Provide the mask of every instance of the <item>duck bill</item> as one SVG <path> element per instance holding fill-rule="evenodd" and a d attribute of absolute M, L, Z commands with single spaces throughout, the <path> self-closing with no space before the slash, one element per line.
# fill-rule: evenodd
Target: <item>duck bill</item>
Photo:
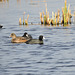
<path fill-rule="evenodd" d="M 28 37 L 28 34 L 25 35 Z"/>
<path fill-rule="evenodd" d="M 45 37 L 42 38 L 45 39 Z"/>

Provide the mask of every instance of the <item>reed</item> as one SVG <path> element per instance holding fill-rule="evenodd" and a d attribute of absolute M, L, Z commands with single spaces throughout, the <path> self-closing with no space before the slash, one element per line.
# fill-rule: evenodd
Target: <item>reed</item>
<path fill-rule="evenodd" d="M 25 20 L 25 25 L 28 25 L 28 23 L 26 19 Z"/>
<path fill-rule="evenodd" d="M 75 24 L 75 10 L 74 12 L 74 18 L 73 19 Z"/>
<path fill-rule="evenodd" d="M 42 16 L 42 12 L 40 12 L 40 20 Z"/>
<path fill-rule="evenodd" d="M 51 25 L 53 25 L 53 21 L 51 17 Z"/>
<path fill-rule="evenodd" d="M 55 26 L 56 24 L 56 12 L 55 14 Z"/>
<path fill-rule="evenodd" d="M 47 4 L 45 4 L 46 12 L 46 17 L 47 15 Z"/>
<path fill-rule="evenodd" d="M 62 15 L 61 20 L 61 24 L 64 24 L 64 15 L 63 6 L 62 9 Z"/>
<path fill-rule="evenodd" d="M 66 20 L 67 24 L 69 23 L 68 20 L 69 20 L 69 16 L 67 12 Z"/>
<path fill-rule="evenodd" d="M 63 24 L 63 20 L 61 16 L 61 24 Z"/>
<path fill-rule="evenodd" d="M 54 12 L 52 10 L 52 18 L 54 21 Z"/>
<path fill-rule="evenodd" d="M 70 4 L 69 3 L 68 10 L 68 18 L 70 25 L 71 23 L 71 19 L 72 17 L 70 8 Z"/>
<path fill-rule="evenodd" d="M 48 20 L 47 24 L 50 25 L 51 21 L 49 17 Z"/>
<path fill-rule="evenodd" d="M 44 14 L 44 10 L 43 12 L 44 22 L 44 26 L 46 23 L 46 15 Z"/>
<path fill-rule="evenodd" d="M 27 16 L 27 23 L 29 18 L 29 13 Z"/>
<path fill-rule="evenodd" d="M 25 11 L 23 14 L 23 24 L 24 26 L 24 21 Z"/>
<path fill-rule="evenodd" d="M 54 13 L 52 10 L 52 14 L 51 25 L 54 25 L 55 24 L 55 20 Z"/>
<path fill-rule="evenodd" d="M 57 25 L 59 25 L 60 14 L 60 10 L 58 8 L 57 17 Z"/>
<path fill-rule="evenodd" d="M 67 16 L 67 7 L 66 3 L 67 5 L 67 0 L 65 0 L 65 7 L 63 8 L 64 16 L 64 24 L 67 24 L 66 18 Z"/>
<path fill-rule="evenodd" d="M 29 25 L 28 24 L 29 13 L 27 16 L 27 21 L 25 18 L 25 25 Z"/>
<path fill-rule="evenodd" d="M 40 11 L 40 16 L 41 24 L 43 24 L 43 20 L 42 13 Z"/>
<path fill-rule="evenodd" d="M 19 18 L 19 25 L 23 24 L 21 22 L 21 18 Z"/>
<path fill-rule="evenodd" d="M 49 12 L 47 10 L 47 4 L 45 4 L 46 14 L 45 16 L 44 14 L 44 25 L 50 24 L 49 23 L 49 13 L 48 15 Z"/>
<path fill-rule="evenodd" d="M 44 20 L 43 24 L 46 25 L 47 23 L 47 15 L 44 14 L 44 10 L 43 13 L 43 18 L 41 18 L 42 22 L 44 18 Z"/>
<path fill-rule="evenodd" d="M 50 22 L 49 13 L 48 11 L 47 18 L 47 24 L 50 25 Z"/>

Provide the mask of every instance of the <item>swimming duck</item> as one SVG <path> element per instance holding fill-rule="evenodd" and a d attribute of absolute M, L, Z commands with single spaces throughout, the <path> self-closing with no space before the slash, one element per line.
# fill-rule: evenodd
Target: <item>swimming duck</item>
<path fill-rule="evenodd" d="M 20 36 L 16 36 L 16 34 L 15 33 L 11 33 L 10 37 L 12 37 L 12 38 L 11 42 L 14 43 L 26 43 L 24 42 L 29 41 L 25 38 Z"/>
<path fill-rule="evenodd" d="M 26 44 L 43 44 L 43 39 L 45 38 L 41 35 L 40 34 L 39 39 L 33 39 L 26 41 Z"/>
<path fill-rule="evenodd" d="M 1 28 L 4 26 L 0 25 L 0 29 Z"/>
<path fill-rule="evenodd" d="M 23 37 L 29 40 L 32 39 L 32 36 L 26 32 L 25 32 L 22 37 Z"/>

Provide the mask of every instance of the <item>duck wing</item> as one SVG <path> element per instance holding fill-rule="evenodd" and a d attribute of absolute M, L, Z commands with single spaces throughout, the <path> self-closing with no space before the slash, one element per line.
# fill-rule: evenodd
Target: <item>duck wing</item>
<path fill-rule="evenodd" d="M 37 39 L 33 39 L 29 40 L 25 43 L 28 44 L 43 44 L 43 41 L 41 41 Z"/>

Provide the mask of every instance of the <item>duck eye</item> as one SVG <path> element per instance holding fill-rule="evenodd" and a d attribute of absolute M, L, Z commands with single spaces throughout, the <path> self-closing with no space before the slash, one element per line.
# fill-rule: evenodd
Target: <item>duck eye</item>
<path fill-rule="evenodd" d="M 14 35 L 12 34 L 11 34 L 12 36 Z"/>
<path fill-rule="evenodd" d="M 14 36 L 14 34 L 10 34 L 13 36 Z"/>
<path fill-rule="evenodd" d="M 14 35 L 13 33 L 12 36 Z"/>

